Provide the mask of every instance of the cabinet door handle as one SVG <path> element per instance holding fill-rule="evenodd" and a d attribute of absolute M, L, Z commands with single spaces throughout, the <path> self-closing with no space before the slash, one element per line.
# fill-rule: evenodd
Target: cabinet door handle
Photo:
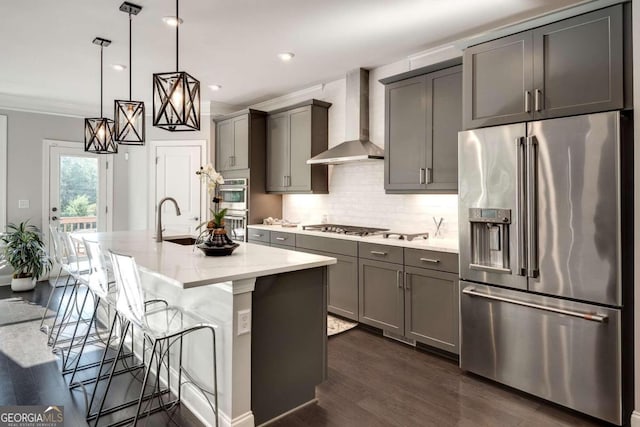
<path fill-rule="evenodd" d="M 276 240 L 283 241 L 284 241 L 287 239 L 283 237 L 276 237 Z"/>
<path fill-rule="evenodd" d="M 440 260 L 438 259 L 424 258 L 420 258 L 420 261 L 431 263 L 438 264 L 436 263 L 440 263 Z"/>
<path fill-rule="evenodd" d="M 386 256 L 388 254 L 385 252 L 379 251 L 375 251 L 373 250 L 369 252 L 372 253 L 370 254 L 382 256 Z"/>
<path fill-rule="evenodd" d="M 282 186 L 285 187 L 287 186 L 286 181 L 286 175 L 282 177 Z"/>
<path fill-rule="evenodd" d="M 404 280 L 405 290 L 411 290 L 410 286 L 408 273 L 405 270 L 404 275 Z"/>
<path fill-rule="evenodd" d="M 425 184 L 425 169 L 423 168 L 419 168 L 419 184 Z"/>
<path fill-rule="evenodd" d="M 525 94 L 524 108 L 526 113 L 530 113 L 531 112 L 531 108 L 530 106 L 531 102 L 530 97 L 531 99 L 531 95 L 530 91 L 526 90 L 524 94 Z"/>
<path fill-rule="evenodd" d="M 534 107 L 536 112 L 540 112 L 541 110 L 541 95 L 542 93 L 540 89 L 535 89 L 534 103 Z"/>
<path fill-rule="evenodd" d="M 433 172 L 432 168 L 427 168 L 426 171 L 426 182 L 427 184 L 431 184 L 433 181 L 432 177 L 433 173 Z"/>
<path fill-rule="evenodd" d="M 263 237 L 263 234 L 253 234 L 253 237 L 257 237 L 258 238 Z"/>
<path fill-rule="evenodd" d="M 397 287 L 400 289 L 402 289 L 401 276 L 402 272 L 398 270 L 397 273 L 396 277 L 397 281 Z"/>

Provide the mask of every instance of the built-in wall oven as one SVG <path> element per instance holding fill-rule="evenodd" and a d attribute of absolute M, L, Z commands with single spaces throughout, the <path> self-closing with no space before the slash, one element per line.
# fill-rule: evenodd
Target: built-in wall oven
<path fill-rule="evenodd" d="M 224 183 L 219 186 L 220 209 L 228 209 L 224 218 L 227 231 L 230 238 L 237 241 L 245 241 L 248 222 L 248 194 L 249 186 L 248 179 L 244 178 L 234 178 L 230 179 L 225 179 Z"/>

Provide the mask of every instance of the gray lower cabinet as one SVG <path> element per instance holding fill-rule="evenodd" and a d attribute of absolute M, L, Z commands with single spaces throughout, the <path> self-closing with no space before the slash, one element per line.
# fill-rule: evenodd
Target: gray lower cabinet
<path fill-rule="evenodd" d="M 459 286 L 457 274 L 419 268 L 409 266 L 405 266 L 405 336 L 437 348 L 453 353 L 458 353 L 459 297 L 458 290 Z"/>
<path fill-rule="evenodd" d="M 386 84 L 385 111 L 386 118 L 385 149 L 385 190 L 389 193 L 434 193 L 445 192 L 449 193 L 457 191 L 457 134 L 462 128 L 462 66 L 458 65 Z"/>
<path fill-rule="evenodd" d="M 404 308 L 403 265 L 380 261 L 359 258 L 359 322 L 402 335 L 404 331 Z"/>
<path fill-rule="evenodd" d="M 463 54 L 464 81 L 463 120 L 465 129 L 619 109 L 625 107 L 623 6 L 619 4 L 610 7 L 467 48 Z"/>
<path fill-rule="evenodd" d="M 358 317 L 358 243 L 353 241 L 300 234 L 296 234 L 296 250 L 337 258 L 337 264 L 328 266 L 328 311 L 337 315 L 357 321 Z"/>
<path fill-rule="evenodd" d="M 248 228 L 247 242 L 266 246 L 270 246 L 270 238 L 271 234 L 270 231 L 264 230 Z"/>
<path fill-rule="evenodd" d="M 337 262 L 336 264 L 328 266 L 328 311 L 332 313 L 358 322 L 358 259 L 354 256 L 349 256 L 333 253 L 302 248 L 296 248 L 297 251 L 304 252 L 336 258 Z"/>
<path fill-rule="evenodd" d="M 327 165 L 309 165 L 305 162 L 312 157 L 327 149 L 328 143 L 328 109 L 332 104 L 316 100 L 311 100 L 285 109 L 271 112 L 267 120 L 267 157 L 266 186 L 268 192 L 285 193 L 328 193 L 328 172 Z"/>

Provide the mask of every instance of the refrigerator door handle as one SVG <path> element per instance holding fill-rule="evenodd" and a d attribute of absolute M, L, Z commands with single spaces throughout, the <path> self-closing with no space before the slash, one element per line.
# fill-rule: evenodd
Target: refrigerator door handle
<path fill-rule="evenodd" d="M 537 217 L 537 164 L 536 141 L 534 136 L 527 136 L 526 175 L 526 185 L 527 189 L 526 194 L 527 226 L 527 277 L 534 278 L 538 277 L 538 256 L 537 247 L 538 249 L 537 228 L 538 224 Z"/>
<path fill-rule="evenodd" d="M 542 305 L 525 301 L 478 292 L 472 287 L 463 290 L 462 293 L 470 296 L 479 297 L 492 300 L 513 304 L 564 315 L 580 318 L 586 320 L 602 323 L 606 322 L 609 316 L 602 314 L 581 312 L 569 310 L 557 307 Z"/>
<path fill-rule="evenodd" d="M 517 237 L 518 241 L 517 248 L 517 257 L 516 274 L 523 276 L 527 276 L 525 254 L 525 233 L 526 215 L 524 201 L 526 191 L 525 186 L 524 154 L 525 146 L 524 137 L 516 137 L 517 152 L 516 175 L 516 217 L 518 220 Z"/>

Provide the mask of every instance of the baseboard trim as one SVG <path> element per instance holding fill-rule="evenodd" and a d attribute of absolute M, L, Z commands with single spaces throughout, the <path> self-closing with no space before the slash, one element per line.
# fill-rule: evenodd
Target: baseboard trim
<path fill-rule="evenodd" d="M 634 410 L 631 416 L 631 427 L 640 427 L 640 411 L 636 410 Z"/>

